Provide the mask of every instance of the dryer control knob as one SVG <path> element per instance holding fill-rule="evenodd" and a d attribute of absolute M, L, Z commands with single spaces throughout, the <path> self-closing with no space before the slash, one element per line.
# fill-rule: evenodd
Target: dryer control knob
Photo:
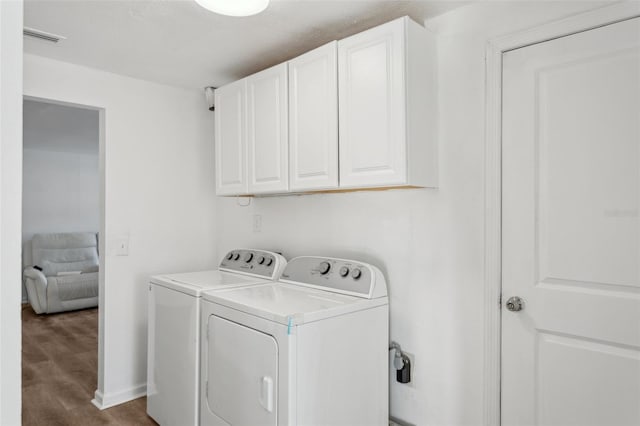
<path fill-rule="evenodd" d="M 239 253 L 235 253 L 233 259 L 233 260 L 237 261 L 239 259 L 240 255 Z"/>
<path fill-rule="evenodd" d="M 266 261 L 266 265 L 269 266 L 271 266 L 273 263 L 274 262 L 273 258 L 268 258 Z"/>
<path fill-rule="evenodd" d="M 319 269 L 320 273 L 323 275 L 327 274 L 330 271 L 331 267 L 330 263 L 325 261 L 321 263 L 320 262 Z"/>
<path fill-rule="evenodd" d="M 362 271 L 359 269 L 354 269 L 351 274 L 352 278 L 356 280 L 360 278 L 362 275 Z"/>
<path fill-rule="evenodd" d="M 264 256 L 260 256 L 259 258 L 258 256 L 258 264 L 262 265 L 263 264 L 264 264 L 266 259 L 265 258 Z"/>
<path fill-rule="evenodd" d="M 245 257 L 244 259 L 246 263 L 250 263 L 252 260 L 254 256 L 254 254 L 252 253 L 248 253 Z"/>
<path fill-rule="evenodd" d="M 342 266 L 339 272 L 341 277 L 347 277 L 349 274 L 349 268 L 346 266 Z"/>
<path fill-rule="evenodd" d="M 233 252 L 229 252 L 227 256 L 226 257 L 227 260 L 231 260 L 233 258 L 234 254 Z"/>

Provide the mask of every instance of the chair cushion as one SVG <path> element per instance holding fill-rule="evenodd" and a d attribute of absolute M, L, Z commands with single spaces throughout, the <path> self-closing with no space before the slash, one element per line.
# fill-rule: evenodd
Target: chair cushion
<path fill-rule="evenodd" d="M 35 234 L 32 241 L 33 259 L 34 264 L 43 268 L 43 273 L 47 276 L 55 276 L 59 272 L 77 271 L 88 272 L 94 272 L 98 270 L 98 262 L 97 241 L 96 234 L 92 233 L 60 233 L 56 234 Z"/>
<path fill-rule="evenodd" d="M 57 285 L 58 291 L 58 297 L 61 301 L 65 301 L 93 297 L 97 297 L 99 290 L 99 284 L 98 272 L 92 273 L 68 276 L 53 277 L 49 279 L 53 284 L 54 281 Z"/>
<path fill-rule="evenodd" d="M 83 273 L 96 272 L 98 271 L 98 263 L 90 259 L 88 260 L 73 262 L 53 262 L 46 260 L 42 262 L 42 269 L 45 276 L 56 276 L 63 272 L 79 271 Z"/>

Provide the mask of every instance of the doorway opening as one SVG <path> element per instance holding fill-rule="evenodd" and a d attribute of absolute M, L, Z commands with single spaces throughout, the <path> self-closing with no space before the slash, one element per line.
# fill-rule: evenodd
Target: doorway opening
<path fill-rule="evenodd" d="M 69 424 L 75 417 L 81 422 L 95 409 L 90 402 L 99 382 L 101 320 L 99 313 L 100 296 L 103 292 L 104 260 L 100 254 L 100 236 L 104 229 L 103 129 L 104 111 L 98 108 L 30 97 L 23 99 L 22 266 L 23 274 L 22 305 L 22 417 L 24 425 L 48 423 L 57 420 Z"/>

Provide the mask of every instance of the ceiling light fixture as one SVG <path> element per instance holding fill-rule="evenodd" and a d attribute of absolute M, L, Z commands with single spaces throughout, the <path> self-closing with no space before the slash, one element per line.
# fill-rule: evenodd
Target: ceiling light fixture
<path fill-rule="evenodd" d="M 230 16 L 248 16 L 257 14 L 265 10 L 269 4 L 269 0 L 195 0 L 199 5 L 208 10 L 220 14 Z"/>

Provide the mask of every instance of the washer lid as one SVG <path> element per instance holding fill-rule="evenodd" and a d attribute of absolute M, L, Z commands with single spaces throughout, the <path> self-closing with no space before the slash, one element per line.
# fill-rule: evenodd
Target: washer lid
<path fill-rule="evenodd" d="M 369 299 L 309 288 L 287 283 L 276 282 L 264 285 L 208 292 L 204 292 L 202 296 L 205 300 L 286 325 L 298 325 L 373 307 L 388 304 L 387 296 L 374 299 Z"/>
<path fill-rule="evenodd" d="M 203 291 L 208 290 L 213 291 L 225 288 L 241 287 L 256 284 L 268 283 L 273 281 L 233 273 L 216 270 L 205 271 L 155 276 L 151 277 L 151 283 L 182 292 L 193 296 L 200 297 Z"/>

